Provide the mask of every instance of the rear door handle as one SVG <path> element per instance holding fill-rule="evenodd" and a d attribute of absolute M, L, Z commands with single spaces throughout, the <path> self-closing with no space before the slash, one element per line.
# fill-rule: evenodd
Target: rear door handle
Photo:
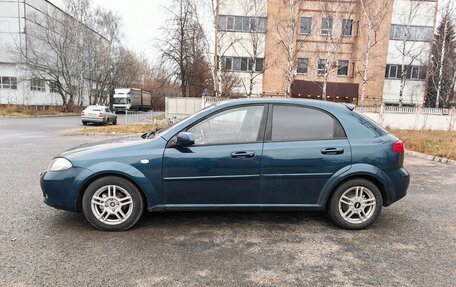
<path fill-rule="evenodd" d="M 335 155 L 342 154 L 344 153 L 344 149 L 342 148 L 325 148 L 321 150 L 321 153 L 327 155 Z"/>
<path fill-rule="evenodd" d="M 255 155 L 256 154 L 252 151 L 241 151 L 239 152 L 235 152 L 231 153 L 231 157 L 234 158 L 242 157 L 249 158 L 253 158 Z"/>

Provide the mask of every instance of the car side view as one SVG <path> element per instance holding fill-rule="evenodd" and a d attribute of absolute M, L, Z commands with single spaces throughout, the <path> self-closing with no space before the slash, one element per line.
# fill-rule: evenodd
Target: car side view
<path fill-rule="evenodd" d="M 41 185 L 45 203 L 56 208 L 83 213 L 90 224 L 101 230 L 119 231 L 129 229 L 139 221 L 144 211 L 203 210 L 316 210 L 327 211 L 331 219 L 339 226 L 346 229 L 363 229 L 373 224 L 380 214 L 382 207 L 390 205 L 405 196 L 409 183 L 409 174 L 403 166 L 404 154 L 404 143 L 369 119 L 353 110 L 353 106 L 320 101 L 293 99 L 247 99 L 224 102 L 205 109 L 165 130 L 156 133 L 152 132 L 139 139 L 79 146 L 60 154 L 52 160 L 47 170 L 41 174 Z"/>

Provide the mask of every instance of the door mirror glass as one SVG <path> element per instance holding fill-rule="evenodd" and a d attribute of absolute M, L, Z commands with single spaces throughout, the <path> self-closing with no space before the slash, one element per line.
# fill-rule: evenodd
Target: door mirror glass
<path fill-rule="evenodd" d="M 176 142 L 177 145 L 182 147 L 189 146 L 193 145 L 195 142 L 195 138 L 193 134 L 189 132 L 182 132 L 177 135 Z"/>

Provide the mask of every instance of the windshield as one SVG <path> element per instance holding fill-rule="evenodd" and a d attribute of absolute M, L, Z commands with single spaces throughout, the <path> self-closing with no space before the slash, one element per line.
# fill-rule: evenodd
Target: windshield
<path fill-rule="evenodd" d="M 125 98 L 114 98 L 114 104 L 127 104 L 127 99 Z"/>

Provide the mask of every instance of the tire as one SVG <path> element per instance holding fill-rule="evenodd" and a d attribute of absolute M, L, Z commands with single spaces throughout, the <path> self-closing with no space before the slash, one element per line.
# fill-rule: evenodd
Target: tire
<path fill-rule="evenodd" d="M 117 119 L 116 117 L 112 123 L 113 125 L 117 125 Z"/>
<path fill-rule="evenodd" d="M 86 121 L 82 121 L 82 123 L 85 127 L 88 123 Z"/>
<path fill-rule="evenodd" d="M 329 200 L 328 213 L 333 222 L 344 229 L 353 230 L 357 230 L 364 229 L 372 225 L 376 220 L 380 214 L 383 204 L 383 199 L 380 191 L 377 186 L 370 181 L 363 179 L 352 179 L 339 186 L 334 192 Z"/>
<path fill-rule="evenodd" d="M 88 186 L 83 196 L 82 203 L 82 210 L 86 219 L 91 225 L 100 230 L 107 231 L 123 231 L 131 228 L 139 221 L 145 210 L 145 204 L 141 193 L 136 186 L 129 181 L 120 177 L 110 176 L 97 179 Z"/>

